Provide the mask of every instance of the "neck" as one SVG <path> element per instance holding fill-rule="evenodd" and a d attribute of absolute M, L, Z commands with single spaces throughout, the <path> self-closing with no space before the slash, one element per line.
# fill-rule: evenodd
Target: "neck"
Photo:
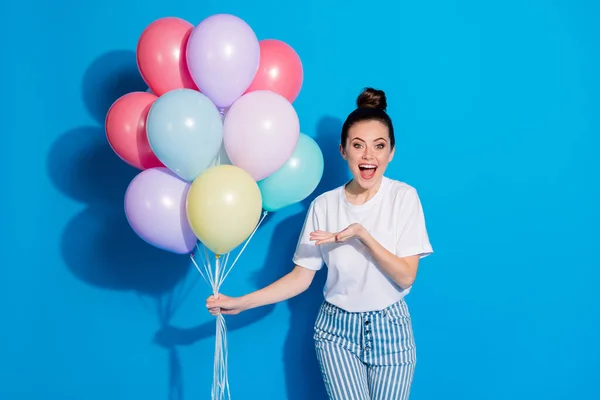
<path fill-rule="evenodd" d="M 353 204 L 360 205 L 365 203 L 375 196 L 379 189 L 381 185 L 382 177 L 381 176 L 373 187 L 366 189 L 362 187 L 353 179 L 346 185 L 345 190 L 346 196 L 349 202 Z"/>

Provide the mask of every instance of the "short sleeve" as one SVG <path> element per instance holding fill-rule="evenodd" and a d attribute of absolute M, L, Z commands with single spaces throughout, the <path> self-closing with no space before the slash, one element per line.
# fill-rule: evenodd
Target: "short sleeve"
<path fill-rule="evenodd" d="M 318 229 L 319 224 L 314 202 L 309 207 L 301 233 L 299 237 L 293 260 L 294 264 L 311 270 L 320 270 L 323 265 L 323 260 L 320 248 L 314 242 L 310 240 L 310 233 Z"/>
<path fill-rule="evenodd" d="M 400 205 L 399 220 L 399 231 L 396 247 L 396 255 L 399 257 L 405 257 L 420 254 L 421 258 L 432 254 L 433 250 L 429 240 L 423 209 L 417 191 L 412 187 L 404 197 Z"/>

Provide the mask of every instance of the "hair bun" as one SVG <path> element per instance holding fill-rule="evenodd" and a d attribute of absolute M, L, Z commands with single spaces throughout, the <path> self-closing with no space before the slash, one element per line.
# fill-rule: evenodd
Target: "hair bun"
<path fill-rule="evenodd" d="M 387 108 L 387 104 L 386 97 L 384 91 L 368 87 L 363 90 L 358 97 L 356 102 L 358 108 L 368 108 L 379 109 L 385 112 Z"/>

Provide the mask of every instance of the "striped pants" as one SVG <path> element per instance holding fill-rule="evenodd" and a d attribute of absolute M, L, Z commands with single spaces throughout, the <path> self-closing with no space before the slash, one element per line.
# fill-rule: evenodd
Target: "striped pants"
<path fill-rule="evenodd" d="M 383 310 L 370 312 L 348 312 L 326 302 L 321 306 L 314 328 L 315 347 L 325 385 L 329 398 L 333 400 L 404 400 L 409 398 L 416 360 L 416 352 L 409 311 L 404 299 Z"/>

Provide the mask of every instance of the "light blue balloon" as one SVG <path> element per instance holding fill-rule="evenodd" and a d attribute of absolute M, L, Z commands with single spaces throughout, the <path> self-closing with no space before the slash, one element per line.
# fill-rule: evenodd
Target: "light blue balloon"
<path fill-rule="evenodd" d="M 219 110 L 207 96 L 197 91 L 189 89 L 177 89 L 164 94 L 157 99 L 149 111 L 146 126 L 149 144 L 157 157 L 164 165 L 184 180 L 191 182 L 212 164 L 220 149 L 223 139 L 223 124 Z"/>
<path fill-rule="evenodd" d="M 303 200 L 307 197 L 315 190 L 322 178 L 324 167 L 324 160 L 322 152 L 317 143 L 311 138 L 301 132 L 297 144 L 293 153 L 286 163 L 276 171 L 265 179 L 258 182 L 262 197 L 264 210 L 271 212 L 279 210 L 287 206 L 294 204 Z"/>

